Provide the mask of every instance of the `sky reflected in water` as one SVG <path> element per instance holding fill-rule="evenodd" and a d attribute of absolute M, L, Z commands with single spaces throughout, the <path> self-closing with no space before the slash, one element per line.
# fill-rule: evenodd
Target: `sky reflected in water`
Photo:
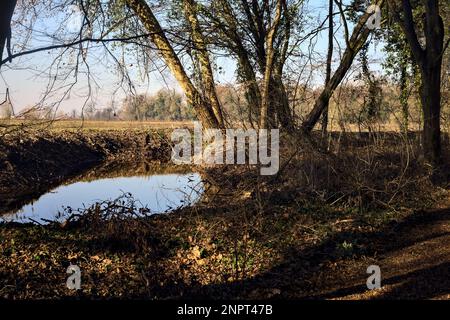
<path fill-rule="evenodd" d="M 61 186 L 41 196 L 38 200 L 26 205 L 13 214 L 1 215 L 0 221 L 27 223 L 35 221 L 46 224 L 42 219 L 54 221 L 62 219 L 57 217 L 59 212 L 62 212 L 64 207 L 69 207 L 76 209 L 90 206 L 98 202 L 117 199 L 125 193 L 131 193 L 134 199 L 145 207 L 149 208 L 152 213 L 164 213 L 180 207 L 193 204 L 200 199 L 203 189 L 200 175 L 196 173 L 188 174 L 172 174 L 101 179 L 89 182 L 78 182 L 68 185 Z"/>

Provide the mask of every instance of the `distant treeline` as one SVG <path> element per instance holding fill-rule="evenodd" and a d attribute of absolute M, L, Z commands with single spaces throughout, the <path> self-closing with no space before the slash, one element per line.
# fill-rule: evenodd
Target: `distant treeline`
<path fill-rule="evenodd" d="M 82 117 L 87 120 L 112 121 L 116 120 L 137 121 L 155 120 L 160 121 L 188 121 L 197 119 L 193 108 L 188 105 L 184 95 L 174 90 L 162 89 L 153 95 L 141 94 L 128 96 L 117 105 L 103 107 L 93 104 L 87 105 L 82 112 L 75 110 L 68 114 L 56 114 L 50 110 L 30 108 L 26 111 L 21 112 L 19 118 L 30 119 L 47 119 L 60 118 L 78 119 Z M 400 126 L 404 116 L 401 111 L 398 99 L 400 93 L 398 87 L 386 81 L 379 80 L 378 90 L 371 92 L 362 84 L 353 83 L 340 86 L 330 104 L 330 124 L 337 126 L 348 124 L 364 125 L 368 122 L 388 123 Z M 249 109 L 246 103 L 244 90 L 240 85 L 217 85 L 216 91 L 225 113 L 232 123 L 248 123 Z M 321 88 L 313 88 L 301 86 L 289 87 L 287 91 L 294 118 L 300 123 L 311 108 L 311 104 L 315 101 L 320 93 Z M 421 124 L 421 113 L 417 95 L 413 92 L 409 98 L 408 122 L 412 125 Z M 444 91 L 442 103 L 442 114 L 444 130 L 449 131 L 450 108 L 448 91 Z M 11 114 L 4 104 L 0 110 L 0 118 L 11 118 Z"/>
<path fill-rule="evenodd" d="M 162 89 L 153 95 L 142 94 L 132 95 L 125 98 L 118 107 L 112 106 L 102 108 L 94 105 L 89 106 L 84 109 L 82 115 L 85 119 L 92 120 L 123 120 L 136 121 L 159 120 L 174 121 L 187 120 L 191 120 L 195 119 L 195 115 L 192 109 L 188 107 L 183 96 L 174 90 Z M 77 118 L 81 117 L 81 113 L 77 114 L 74 110 L 70 118 Z"/>

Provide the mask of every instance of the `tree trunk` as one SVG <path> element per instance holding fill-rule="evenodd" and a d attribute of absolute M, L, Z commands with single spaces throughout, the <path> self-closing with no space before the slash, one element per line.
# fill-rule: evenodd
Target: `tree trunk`
<path fill-rule="evenodd" d="M 440 125 L 441 103 L 441 76 L 444 47 L 444 40 L 445 32 L 443 20 L 439 11 L 439 0 L 426 0 L 422 2 L 425 8 L 424 30 L 424 34 L 426 38 L 426 49 L 422 48 L 418 37 L 415 28 L 412 6 L 410 0 L 402 0 L 402 8 L 403 18 L 398 15 L 393 15 L 399 23 L 403 30 L 412 52 L 415 62 L 420 67 L 422 84 L 420 90 L 421 101 L 424 117 L 423 140 L 423 149 L 425 158 L 434 166 L 439 166 L 442 162 L 441 135 Z"/>
<path fill-rule="evenodd" d="M 333 16 L 334 12 L 333 8 L 334 0 L 329 0 L 329 24 L 328 43 L 327 62 L 326 69 L 326 73 L 325 86 L 329 83 L 331 79 L 332 63 L 334 39 L 334 21 Z M 329 102 L 328 102 L 323 113 L 322 124 L 322 132 L 324 136 L 327 132 L 328 128 L 329 108 Z"/>
<path fill-rule="evenodd" d="M 423 112 L 424 116 L 423 143 L 424 154 L 427 160 L 431 163 L 437 165 L 441 164 L 442 160 L 441 135 L 440 123 L 441 119 L 441 64 L 433 66 L 427 66 L 422 73 L 422 84 L 420 92 Z"/>
<path fill-rule="evenodd" d="M 352 65 L 355 57 L 362 47 L 366 41 L 369 34 L 369 31 L 366 29 L 363 33 L 362 37 L 358 39 L 357 43 L 355 43 L 354 47 L 347 48 L 344 54 L 340 65 L 333 76 L 323 90 L 319 97 L 316 101 L 313 109 L 307 117 L 303 123 L 302 127 L 304 131 L 308 132 L 312 131 L 314 127 L 319 120 L 323 112 L 329 104 L 329 100 L 331 99 L 332 95 L 345 76 Z"/>
<path fill-rule="evenodd" d="M 401 64 L 400 87 L 400 100 L 402 111 L 402 119 L 401 128 L 402 132 L 406 135 L 408 134 L 409 124 L 409 105 L 408 100 L 409 96 L 407 82 L 407 71 L 406 67 L 405 62 L 402 61 Z"/>
<path fill-rule="evenodd" d="M 261 105 L 261 96 L 256 78 L 256 76 L 247 53 L 243 47 L 237 53 L 239 63 L 240 71 L 240 77 L 243 79 L 240 79 L 245 87 L 245 97 L 247 102 L 248 114 L 248 120 L 253 129 L 255 126 L 255 122 L 259 123 L 259 108 Z"/>
<path fill-rule="evenodd" d="M 209 128 L 216 128 L 220 127 L 220 122 L 215 115 L 215 114 L 209 101 L 205 100 L 195 87 L 190 79 L 187 75 L 185 70 L 181 62 L 167 38 L 159 23 L 145 0 L 126 0 L 127 5 L 139 18 L 144 26 L 150 34 L 151 40 L 155 45 L 185 94 L 188 102 L 194 109 L 200 121 L 202 121 L 204 127 Z"/>
<path fill-rule="evenodd" d="M 224 123 L 222 111 L 222 108 L 219 101 L 215 87 L 215 83 L 212 69 L 209 55 L 206 44 L 204 40 L 205 38 L 202 33 L 200 25 L 197 16 L 197 3 L 193 0 L 183 0 L 186 18 L 191 27 L 192 37 L 194 47 L 197 51 L 197 55 L 200 65 L 201 79 L 208 99 L 220 127 L 223 127 Z"/>
<path fill-rule="evenodd" d="M 246 49 L 239 34 L 238 29 L 239 23 L 228 0 L 220 0 L 223 17 L 228 24 L 226 28 L 221 24 L 218 25 L 219 29 L 221 27 L 223 32 L 230 38 L 230 44 L 229 46 L 236 56 L 238 61 L 238 81 L 244 86 L 245 94 L 245 98 L 247 103 L 248 115 L 248 121 L 251 127 L 254 129 L 259 121 L 259 108 L 261 105 L 261 94 L 256 77 L 255 71 L 251 62 L 250 55 Z"/>
<path fill-rule="evenodd" d="M 292 116 L 289 105 L 289 98 L 282 80 L 281 75 L 277 72 L 274 76 L 271 82 L 272 93 L 270 99 L 270 104 L 274 107 L 277 118 L 281 127 L 288 132 L 294 132 L 294 124 Z M 274 123 L 271 127 L 276 127 Z M 275 121 L 275 119 L 271 119 L 271 121 Z"/>
<path fill-rule="evenodd" d="M 441 78 L 445 31 L 444 24 L 439 12 L 439 0 L 427 0 L 425 5 L 426 9 L 426 15 L 425 32 L 427 40 L 425 55 L 425 60 L 421 63 L 422 67 L 422 77 L 421 98 L 424 115 L 424 129 L 423 133 L 424 145 L 424 153 L 428 161 L 437 166 L 442 163 L 441 134 L 440 124 L 441 116 Z"/>
<path fill-rule="evenodd" d="M 276 5 L 276 11 L 272 21 L 266 23 L 267 17 L 272 12 L 268 1 L 261 6 L 257 0 L 241 0 L 242 7 L 244 16 L 248 19 L 248 30 L 255 46 L 255 53 L 251 52 L 246 48 L 238 31 L 238 26 L 243 23 L 238 21 L 228 0 L 220 0 L 223 18 L 227 27 L 223 23 L 218 23 L 217 27 L 222 29 L 229 39 L 229 46 L 238 58 L 239 66 L 239 76 L 246 89 L 245 96 L 249 106 L 248 115 L 249 121 L 254 128 L 254 122 L 263 123 L 263 127 L 273 128 L 279 125 L 289 131 L 293 130 L 294 126 L 293 118 L 289 108 L 288 94 L 282 80 L 283 68 L 288 54 L 291 26 L 291 17 L 285 0 L 277 0 Z M 251 59 L 255 59 L 259 72 L 264 76 L 260 86 L 256 78 L 256 74 Z M 280 43 L 276 43 L 277 33 L 280 25 L 283 25 L 283 37 Z"/>
<path fill-rule="evenodd" d="M 266 40 L 266 54 L 265 69 L 263 83 L 262 99 L 260 121 L 260 128 L 264 129 L 268 128 L 269 123 L 269 119 L 273 117 L 273 104 L 271 107 L 270 103 L 271 85 L 274 66 L 275 58 L 274 42 L 277 31 L 281 21 L 282 3 L 283 0 L 277 0 L 276 13 L 271 27 Z"/>
<path fill-rule="evenodd" d="M 348 44 L 344 53 L 340 64 L 337 70 L 316 101 L 313 109 L 302 124 L 302 130 L 305 132 L 310 132 L 318 122 L 323 112 L 329 104 L 332 95 L 345 76 L 352 65 L 354 59 L 366 42 L 371 32 L 371 30 L 365 26 L 371 15 L 367 11 L 360 19 L 354 29 L 351 37 L 348 41 Z M 379 0 L 374 2 L 380 6 L 384 5 L 384 0 Z"/>
<path fill-rule="evenodd" d="M 8 52 L 8 56 L 11 56 L 10 46 L 11 32 L 11 20 L 16 6 L 17 0 L 2 0 L 0 4 L 0 66 L 3 59 L 3 52 L 6 45 Z"/>
<path fill-rule="evenodd" d="M 289 46 L 291 37 L 292 17 L 287 6 L 286 0 L 282 2 L 282 7 L 284 11 L 283 19 L 284 29 L 284 34 L 282 44 L 278 50 L 278 57 L 274 74 L 274 84 L 277 91 L 276 99 L 278 99 L 274 105 L 277 105 L 276 111 L 279 123 L 282 128 L 288 132 L 293 133 L 295 130 L 295 125 L 293 116 L 290 109 L 289 98 L 286 88 L 283 82 L 283 71 L 288 55 Z"/>

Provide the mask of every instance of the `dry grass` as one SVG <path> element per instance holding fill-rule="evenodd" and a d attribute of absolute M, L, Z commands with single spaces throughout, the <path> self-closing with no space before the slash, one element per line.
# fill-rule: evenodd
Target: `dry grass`
<path fill-rule="evenodd" d="M 47 121 L 41 120 L 42 121 L 28 120 L 0 120 L 0 127 L 31 128 L 39 129 L 44 128 L 54 131 L 69 130 L 135 130 L 158 129 L 171 129 L 185 127 L 190 127 L 193 125 L 191 121 L 144 121 L 114 121 L 68 120 Z"/>
<path fill-rule="evenodd" d="M 193 121 L 119 121 L 67 120 L 56 120 L 52 121 L 48 120 L 15 120 L 17 119 L 8 120 L 0 119 L 0 133 L 2 129 L 9 131 L 16 129 L 47 129 L 53 131 L 64 131 L 93 130 L 101 131 L 116 130 L 124 131 L 127 130 L 150 130 L 165 129 L 188 128 L 193 128 Z M 345 132 L 349 133 L 356 132 L 385 132 L 398 133 L 402 131 L 398 120 L 393 117 L 391 120 L 385 123 L 379 122 L 357 124 L 341 123 L 337 120 L 333 118 L 330 119 L 329 130 L 333 132 Z M 408 129 L 413 132 L 417 132 L 421 131 L 421 124 L 417 122 L 411 122 Z M 443 123 L 442 127 L 442 131 L 446 133 L 450 132 L 450 128 L 447 124 Z"/>

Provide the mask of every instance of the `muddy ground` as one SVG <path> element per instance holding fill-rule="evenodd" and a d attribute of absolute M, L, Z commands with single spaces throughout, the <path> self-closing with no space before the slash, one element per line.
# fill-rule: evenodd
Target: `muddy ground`
<path fill-rule="evenodd" d="M 194 207 L 141 219 L 103 220 L 105 212 L 97 208 L 87 208 L 85 218 L 66 223 L 44 226 L 9 224 L 0 225 L 0 297 L 8 299 L 105 299 L 114 298 L 133 299 L 221 298 L 382 299 L 448 299 L 450 292 L 448 279 L 450 207 L 449 181 L 443 172 L 433 172 L 421 160 L 413 145 L 403 146 L 400 141 L 390 136 L 374 140 L 350 138 L 347 142 L 340 140 L 339 148 L 323 150 L 317 148 L 317 142 L 295 141 L 283 147 L 282 169 L 277 177 L 261 177 L 254 167 L 224 167 L 199 169 L 208 188 L 203 200 Z M 99 161 L 131 145 L 145 146 L 144 140 L 131 139 L 120 142 L 98 133 L 92 148 L 83 143 L 81 149 L 98 155 Z M 68 290 L 66 269 L 71 264 L 77 264 L 82 270 L 82 289 L 77 292 Z M 380 265 L 382 272 L 382 290 L 370 291 L 366 288 L 367 269 L 371 265 Z M 36 155 L 36 168 L 43 168 L 47 151 Z M 123 210 L 123 203 L 110 203 L 106 210 Z M 15 153 L 28 154 L 29 148 L 23 148 Z M 150 149 L 154 155 L 165 148 Z M 298 154 L 290 155 L 295 148 L 302 149 Z M 88 141 L 83 136 L 74 141 Z M 79 146 L 66 147 L 75 151 Z M 14 164 L 18 168 L 27 166 Z"/>

